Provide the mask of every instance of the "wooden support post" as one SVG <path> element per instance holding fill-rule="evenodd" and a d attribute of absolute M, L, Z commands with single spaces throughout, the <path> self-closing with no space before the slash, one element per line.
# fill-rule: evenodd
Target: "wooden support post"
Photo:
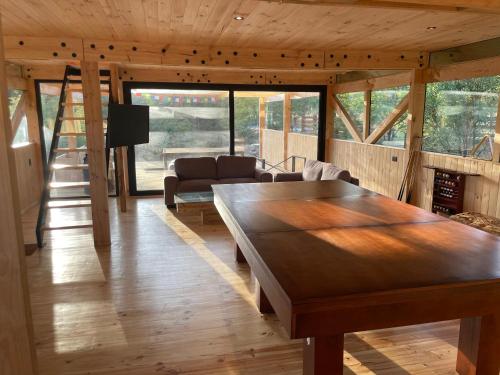
<path fill-rule="evenodd" d="M 499 99 L 497 114 L 496 124 L 496 128 L 494 140 L 493 162 L 498 163 L 500 163 L 500 101 Z"/>
<path fill-rule="evenodd" d="M 426 88 L 425 85 L 423 70 L 413 69 L 411 77 L 411 83 L 408 104 L 408 110 L 407 133 L 405 155 L 405 165 L 409 164 L 411 150 L 415 150 L 415 143 L 420 141 L 423 134 L 424 113 Z M 417 178 L 412 179 L 407 179 L 406 182 L 405 194 L 402 201 L 406 201 L 407 196 L 412 187 L 411 185 Z"/>
<path fill-rule="evenodd" d="M 118 176 L 118 184 L 117 191 L 119 196 L 120 208 L 121 212 L 127 212 L 127 203 L 126 182 L 125 177 L 124 154 L 126 154 L 126 147 L 119 147 L 115 149 L 116 153 L 116 157 L 117 163 L 116 168 Z M 119 79 L 118 67 L 116 65 L 112 65 L 110 71 L 111 77 L 111 91 L 113 102 L 121 104 L 123 103 L 123 99 L 121 83 Z"/>
<path fill-rule="evenodd" d="M 365 140 L 369 137 L 370 133 L 370 128 L 371 106 L 371 90 L 366 90 L 364 93 L 364 103 L 363 134 L 363 140 Z"/>
<path fill-rule="evenodd" d="M 456 370 L 461 375 L 498 375 L 500 368 L 500 315 L 490 315 L 486 316 L 461 319 Z"/>
<path fill-rule="evenodd" d="M 7 86 L 5 63 L 3 51 L 3 42 L 0 37 L 0 170 L 2 174 L 0 181 L 0 213 L 2 220 L 0 227 L 0 341 L 0 374 L 33 375 L 37 373 L 36 356 L 33 340 L 33 333 L 31 311 L 25 260 L 24 247 L 15 161 L 13 152 L 11 148 L 12 130 L 9 116 Z"/>
<path fill-rule="evenodd" d="M 81 63 L 85 118 L 87 141 L 89 171 L 90 177 L 90 189 L 92 212 L 94 243 L 96 248 L 109 246 L 111 242 L 110 237 L 110 230 L 108 206 L 108 195 L 107 178 L 105 162 L 105 150 L 104 146 L 102 108 L 101 99 L 99 70 L 97 62 L 92 62 L 82 61 Z"/>
<path fill-rule="evenodd" d="M 289 157 L 288 152 L 288 135 L 290 131 L 291 125 L 291 94 L 288 92 L 284 94 L 283 115 L 283 156 L 285 161 Z M 288 171 L 288 166 L 289 164 L 287 160 L 284 164 L 284 168 Z"/>
<path fill-rule="evenodd" d="M 26 112 L 28 127 L 28 131 L 29 141 L 37 146 L 35 149 L 35 160 L 32 161 L 37 170 L 37 181 L 34 181 L 39 187 L 38 193 L 41 194 L 43 187 L 43 172 L 42 147 L 46 147 L 41 143 L 40 128 L 38 118 L 35 86 L 35 82 L 32 78 L 27 80 L 26 103 Z"/>
<path fill-rule="evenodd" d="M 326 106 L 327 104 L 326 112 L 325 147 L 325 151 L 324 160 L 328 162 L 332 162 L 331 157 L 333 151 L 331 148 L 334 129 L 334 115 L 335 111 L 334 102 L 333 95 L 334 97 L 333 85 L 327 85 L 327 91 Z"/>
<path fill-rule="evenodd" d="M 259 97 L 259 157 L 262 158 L 264 157 L 263 149 L 264 145 L 264 136 L 266 125 L 265 99 L 265 97 Z"/>

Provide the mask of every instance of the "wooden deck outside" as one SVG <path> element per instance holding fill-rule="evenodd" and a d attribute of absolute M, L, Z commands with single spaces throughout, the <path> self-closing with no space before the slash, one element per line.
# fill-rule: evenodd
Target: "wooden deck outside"
<path fill-rule="evenodd" d="M 81 229 L 51 232 L 46 235 L 47 247 L 27 258 L 28 264 L 36 342 L 40 366 L 40 375 L 72 375 L 229 374 L 276 374 L 298 375 L 302 373 L 302 342 L 288 340 L 275 315 L 260 315 L 255 307 L 252 277 L 247 266 L 236 264 L 233 257 L 232 238 L 224 225 L 199 225 L 199 215 L 181 216 L 165 209 L 161 198 L 130 199 L 130 211 L 120 215 L 117 200 L 111 200 L 110 207 L 112 245 L 109 251 L 95 252 L 91 229 Z M 344 374 L 454 374 L 458 328 L 457 321 L 417 326 L 346 335 Z M 86 219 L 90 213 L 89 209 L 53 210 L 53 220 Z M 24 221 L 30 223 L 29 214 Z"/>

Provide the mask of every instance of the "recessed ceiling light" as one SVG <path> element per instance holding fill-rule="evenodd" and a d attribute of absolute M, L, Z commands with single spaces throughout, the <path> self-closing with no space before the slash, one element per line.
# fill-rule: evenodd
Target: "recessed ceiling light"
<path fill-rule="evenodd" d="M 234 19 L 239 21 L 244 20 L 244 17 L 240 15 L 236 15 L 235 14 Z"/>
<path fill-rule="evenodd" d="M 438 27 L 434 26 L 431 26 L 427 27 L 427 30 L 434 30 Z"/>

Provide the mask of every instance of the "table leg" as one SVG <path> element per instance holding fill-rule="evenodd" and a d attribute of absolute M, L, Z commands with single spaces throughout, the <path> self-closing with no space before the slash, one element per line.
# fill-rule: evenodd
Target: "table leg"
<path fill-rule="evenodd" d="M 237 263 L 246 263 L 246 260 L 237 243 L 235 241 L 234 246 L 234 250 L 235 258 Z"/>
<path fill-rule="evenodd" d="M 498 315 L 490 315 L 479 317 L 467 318 L 461 319 L 456 370 L 461 375 L 498 375 L 500 368 L 500 314 Z"/>
<path fill-rule="evenodd" d="M 260 313 L 265 314 L 269 314 L 274 313 L 274 310 L 263 290 L 260 286 L 260 285 L 257 284 L 257 288 L 256 303 Z"/>
<path fill-rule="evenodd" d="M 337 336 L 309 338 L 304 339 L 303 348 L 303 375 L 343 375 L 343 357 L 344 335 L 335 335 Z"/>

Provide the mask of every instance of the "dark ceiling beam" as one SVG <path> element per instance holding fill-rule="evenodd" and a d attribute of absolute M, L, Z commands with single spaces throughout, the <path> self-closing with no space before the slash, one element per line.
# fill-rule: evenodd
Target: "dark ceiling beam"
<path fill-rule="evenodd" d="M 451 48 L 439 51 L 433 52 L 430 55 L 430 67 L 434 67 L 458 63 L 475 60 L 483 59 L 500 56 L 500 37 Z"/>

